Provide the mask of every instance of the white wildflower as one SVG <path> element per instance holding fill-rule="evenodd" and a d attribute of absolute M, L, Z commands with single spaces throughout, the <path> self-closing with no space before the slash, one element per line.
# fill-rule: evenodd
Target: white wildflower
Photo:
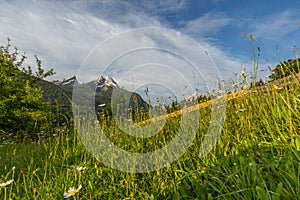
<path fill-rule="evenodd" d="M 234 111 L 237 113 L 246 111 L 248 109 L 240 109 L 238 110 Z"/>
<path fill-rule="evenodd" d="M 81 167 L 76 167 L 76 170 L 79 171 L 83 171 L 87 168 L 85 167 L 79 166 Z"/>
<path fill-rule="evenodd" d="M 240 75 L 244 77 L 248 76 L 247 75 L 245 71 L 242 71 Z"/>
<path fill-rule="evenodd" d="M 79 189 L 74 189 L 76 188 L 72 187 L 66 192 L 64 192 L 63 196 L 65 197 L 63 198 L 68 198 L 75 195 L 82 187 L 81 185 L 77 188 Z"/>

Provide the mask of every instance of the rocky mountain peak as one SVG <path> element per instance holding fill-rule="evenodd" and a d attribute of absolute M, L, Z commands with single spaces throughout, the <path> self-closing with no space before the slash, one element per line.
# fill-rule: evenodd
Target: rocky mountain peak
<path fill-rule="evenodd" d="M 73 84 L 77 82 L 76 76 L 71 76 L 73 77 L 65 78 L 62 80 L 57 80 L 51 82 L 54 84 L 60 86 L 71 86 L 75 85 Z"/>
<path fill-rule="evenodd" d="M 119 87 L 112 77 L 108 76 L 100 76 L 96 81 L 97 87 L 99 88 L 108 87 L 106 86 L 113 87 Z"/>

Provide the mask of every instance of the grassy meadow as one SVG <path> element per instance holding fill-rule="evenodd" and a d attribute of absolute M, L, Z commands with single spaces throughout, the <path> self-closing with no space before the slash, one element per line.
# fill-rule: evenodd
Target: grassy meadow
<path fill-rule="evenodd" d="M 77 131 L 72 120 L 65 124 L 51 129 L 50 137 L 41 139 L 35 142 L 0 144 L 0 199 L 62 199 L 66 198 L 75 199 L 169 199 L 265 199 L 300 199 L 300 87 L 299 78 L 292 74 L 289 79 L 283 82 L 272 83 L 262 90 L 250 89 L 238 98 L 232 99 L 223 99 L 226 103 L 226 114 L 222 133 L 212 151 L 203 158 L 199 158 L 199 149 L 211 122 L 211 105 L 192 112 L 199 114 L 199 127 L 196 131 L 196 136 L 188 149 L 179 159 L 168 166 L 151 172 L 143 173 L 136 173 L 122 172 L 106 166 L 99 161 L 86 149 L 81 140 L 83 134 L 87 134 L 94 124 L 87 124 L 86 131 Z M 120 129 L 114 120 L 110 117 L 99 115 L 99 121 L 106 136 L 116 145 L 129 152 L 149 152 L 157 150 L 169 144 L 177 133 L 180 125 L 184 133 L 188 134 L 191 130 L 187 124 L 181 124 L 180 116 L 172 116 L 168 118 L 157 134 L 149 138 L 141 138 L 130 136 Z M 88 138 L 92 142 L 99 138 Z"/>
<path fill-rule="evenodd" d="M 95 159 L 84 147 L 74 127 L 68 124 L 55 129 L 52 136 L 46 140 L 41 140 L 36 143 L 6 144 L 0 146 L 0 184 L 13 179 L 11 184 L 0 187 L 0 199 L 62 199 L 69 188 L 74 187 L 71 199 L 262 199 L 300 199 L 300 86 L 298 82 L 283 87 L 270 87 L 264 92 L 250 92 L 238 98 L 226 102 L 226 118 L 222 134 L 212 152 L 204 158 L 198 158 L 199 146 L 208 127 L 210 119 L 210 107 L 200 109 L 199 131 L 188 151 L 178 160 L 171 165 L 153 172 L 143 173 L 127 173 L 118 171 L 105 166 Z M 106 134 L 110 139 L 124 148 L 132 149 L 138 152 L 147 152 L 167 144 L 175 133 L 179 120 L 175 117 L 169 119 L 158 135 L 146 141 L 131 138 L 122 133 L 110 119 L 102 119 L 102 126 L 106 126 Z"/>

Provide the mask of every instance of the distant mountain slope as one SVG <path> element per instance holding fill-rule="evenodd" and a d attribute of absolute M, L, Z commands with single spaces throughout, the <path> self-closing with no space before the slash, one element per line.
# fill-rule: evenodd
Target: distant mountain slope
<path fill-rule="evenodd" d="M 39 86 L 44 90 L 43 97 L 43 99 L 51 104 L 51 109 L 53 120 L 54 125 L 59 125 L 66 124 L 71 119 L 72 115 L 72 105 L 71 101 L 72 95 L 71 95 L 72 90 L 70 89 L 69 91 L 64 89 L 57 85 L 47 81 L 43 80 L 39 82 Z"/>
<path fill-rule="evenodd" d="M 52 104 L 52 112 L 57 118 L 57 123 L 61 124 L 66 122 L 71 118 L 72 114 L 72 95 L 74 84 L 81 87 L 86 88 L 91 91 L 95 91 L 95 110 L 98 112 L 103 111 L 104 107 L 111 115 L 111 102 L 119 103 L 115 96 L 112 100 L 113 94 L 121 95 L 125 98 L 130 99 L 128 104 L 126 110 L 130 109 L 134 113 L 141 109 L 145 109 L 146 110 L 149 106 L 142 98 L 139 94 L 132 92 L 126 90 L 119 87 L 112 77 L 106 76 L 100 76 L 97 80 L 86 83 L 79 84 L 75 76 L 72 77 L 61 80 L 56 80 L 51 82 L 43 81 L 40 84 L 40 85 L 44 91 L 44 99 Z M 84 100 L 84 94 L 82 98 Z"/>

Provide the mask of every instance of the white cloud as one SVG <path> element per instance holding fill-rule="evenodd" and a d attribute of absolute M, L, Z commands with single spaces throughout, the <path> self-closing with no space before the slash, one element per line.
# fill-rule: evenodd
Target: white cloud
<path fill-rule="evenodd" d="M 239 72 L 241 68 L 241 66 L 243 66 L 249 63 L 246 63 L 240 58 L 231 57 L 219 47 L 211 45 L 208 43 L 204 43 L 204 48 L 206 48 L 210 55 L 213 61 L 216 65 L 218 69 L 222 72 L 223 79 L 226 81 L 228 77 L 234 73 Z"/>
<path fill-rule="evenodd" d="M 0 0 L 1 5 L 0 10 L 0 40 L 4 43 L 8 35 L 12 40 L 12 44 L 16 46 L 22 51 L 26 52 L 29 57 L 33 58 L 34 53 L 39 56 L 45 66 L 53 67 L 58 74 L 52 78 L 60 79 L 74 75 L 90 51 L 97 45 L 112 36 L 135 27 L 164 26 L 164 19 L 161 19 L 157 13 L 164 12 L 179 11 L 185 7 L 187 2 L 183 0 L 151 1 L 137 1 L 134 3 L 118 0 L 112 1 L 108 0 L 102 1 L 97 0 L 51 1 L 27 1 L 17 0 L 12 2 L 8 1 Z M 192 36 L 197 36 L 197 39 L 208 52 L 212 59 L 221 71 L 236 71 L 240 66 L 240 62 L 233 58 L 227 56 L 227 54 L 218 47 L 208 41 L 204 41 L 201 37 L 208 36 L 217 32 L 223 27 L 230 23 L 230 18 L 221 13 L 208 13 L 198 19 L 187 22 L 185 29 L 179 30 Z M 170 35 L 150 37 L 145 34 L 140 41 L 133 37 L 127 40 L 128 45 L 140 44 L 157 45 L 161 47 L 165 47 L 173 42 L 172 50 L 174 53 L 178 49 L 188 48 L 190 44 L 186 42 L 181 42 L 177 39 L 186 37 L 177 32 L 177 37 Z M 184 53 L 204 66 L 208 63 L 206 56 L 202 57 L 196 54 L 192 49 Z M 145 54 L 140 57 L 135 59 L 137 65 L 143 64 L 149 55 Z M 180 62 L 168 57 L 165 65 L 178 66 Z M 106 49 L 108 52 L 113 53 L 119 50 L 119 44 L 115 44 L 111 47 Z M 111 74 L 117 76 L 121 74 L 125 69 L 116 68 Z M 178 84 L 177 78 L 172 79 L 171 74 L 166 74 L 172 84 Z M 186 70 L 185 76 L 192 77 L 192 71 Z M 134 73 L 135 77 L 141 75 L 140 79 L 143 80 L 142 74 Z M 126 60 L 129 67 L 131 58 Z M 33 63 L 33 59 L 29 59 L 29 64 Z M 177 71 L 182 71 L 184 68 L 177 68 Z M 205 67 L 202 70 L 211 70 Z M 157 55 L 157 58 L 164 60 Z M 158 78 L 164 74 L 162 72 Z M 201 77 L 193 77 L 196 79 Z"/>
<path fill-rule="evenodd" d="M 85 82 L 95 80 L 99 74 L 111 75 L 123 86 L 127 89 L 134 90 L 146 82 L 159 84 L 170 87 L 173 86 L 173 90 L 182 95 L 186 95 L 186 91 L 192 92 L 196 89 L 202 89 L 206 86 L 210 90 L 217 87 L 215 78 L 221 76 L 205 49 L 198 43 L 177 31 L 161 28 L 142 28 L 123 33 L 114 38 L 108 40 L 98 46 L 89 56 L 82 66 L 78 80 Z"/>
<path fill-rule="evenodd" d="M 231 24 L 234 20 L 225 14 L 221 12 L 209 12 L 198 18 L 187 22 L 185 27 L 181 29 L 182 32 L 196 39 L 206 50 L 213 61 L 216 65 L 218 69 L 222 72 L 223 78 L 225 80 L 234 72 L 238 72 L 243 64 L 244 64 L 241 58 L 233 57 L 223 50 L 223 48 L 216 44 L 219 41 L 216 41 L 215 36 L 220 33 L 222 28 Z"/>
<path fill-rule="evenodd" d="M 221 28 L 229 24 L 231 20 L 229 17 L 220 12 L 210 12 L 205 14 L 197 19 L 189 21 L 186 25 L 182 30 L 183 32 L 193 36 L 202 37 L 209 37 L 213 36 L 220 31 Z"/>
<path fill-rule="evenodd" d="M 103 1 L 103 9 L 98 11 L 101 13 L 93 13 L 88 10 L 88 6 L 95 2 L 76 1 L 67 3 L 56 1 L 23 1 L 19 0 L 14 2 L 2 1 L 0 9 L 0 39 L 3 43 L 9 36 L 12 40 L 12 44 L 16 46 L 22 51 L 26 52 L 28 57 L 33 58 L 33 54 L 37 54 L 41 59 L 45 66 L 53 67 L 58 74 L 57 78 L 69 76 L 75 73 L 77 68 L 91 49 L 104 40 L 113 35 L 136 26 L 146 26 L 161 25 L 155 18 L 147 17 L 142 13 L 134 15 L 131 12 L 122 14 L 124 16 L 118 16 L 120 7 L 113 8 L 112 1 Z M 108 7 L 111 5 L 113 10 L 109 13 Z M 28 63 L 33 63 L 31 59 Z M 120 18 L 120 22 L 116 21 Z M 107 17 L 110 14 L 111 18 Z"/>
<path fill-rule="evenodd" d="M 299 16 L 298 11 L 291 10 L 287 10 L 281 12 L 266 16 L 267 17 L 261 18 L 253 19 L 251 23 L 249 25 L 249 29 L 250 31 L 251 29 L 255 36 L 260 37 L 266 39 L 271 39 L 276 40 L 280 39 L 297 30 L 299 30 L 299 25 L 298 27 L 296 21 Z"/>

